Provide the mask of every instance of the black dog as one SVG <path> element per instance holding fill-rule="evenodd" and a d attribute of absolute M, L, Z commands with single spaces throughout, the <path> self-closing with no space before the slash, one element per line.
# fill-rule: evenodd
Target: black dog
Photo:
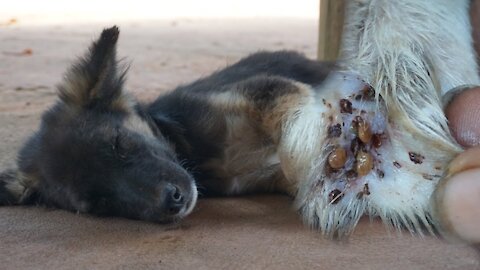
<path fill-rule="evenodd" d="M 308 85 L 319 85 L 327 75 L 332 65 L 312 61 L 294 52 L 258 53 L 208 77 L 178 88 L 149 104 L 139 104 L 123 90 L 123 86 L 127 68 L 119 67 L 116 57 L 116 47 L 119 31 L 115 27 L 104 30 L 85 57 L 72 66 L 59 86 L 59 101 L 43 115 L 41 127 L 28 141 L 19 153 L 18 169 L 4 172 L 0 179 L 0 205 L 41 203 L 73 211 L 165 222 L 183 218 L 193 209 L 197 199 L 197 186 L 204 188 L 203 193 L 220 195 L 262 191 L 279 191 L 295 195 L 295 187 L 284 175 L 290 168 L 281 165 L 277 156 L 282 138 L 282 130 L 289 116 L 296 113 L 295 109 L 313 94 Z"/>

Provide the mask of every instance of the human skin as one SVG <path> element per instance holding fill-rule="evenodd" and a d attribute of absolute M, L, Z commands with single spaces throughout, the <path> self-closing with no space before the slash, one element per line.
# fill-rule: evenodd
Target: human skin
<path fill-rule="evenodd" d="M 443 213 L 442 217 L 440 221 L 448 234 L 473 244 L 480 244 L 480 238 L 480 146 L 480 87 L 475 87 L 464 91 L 454 97 L 451 102 L 447 105 L 445 112 L 450 124 L 450 127 L 454 136 L 460 144 L 468 149 L 455 158 L 450 164 L 448 172 L 443 184 L 437 192 L 437 208 L 442 209 Z"/>

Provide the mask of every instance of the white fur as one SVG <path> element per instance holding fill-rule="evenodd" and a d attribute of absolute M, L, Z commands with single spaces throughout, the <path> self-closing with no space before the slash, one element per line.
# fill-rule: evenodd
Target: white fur
<path fill-rule="evenodd" d="M 430 203 L 430 197 L 447 164 L 461 149 L 450 135 L 448 124 L 443 112 L 441 99 L 450 89 L 460 85 L 479 83 L 468 14 L 469 0 L 350 0 L 347 5 L 341 64 L 346 71 L 354 73 L 373 86 L 376 91 L 377 108 L 369 108 L 378 114 L 385 114 L 389 121 L 385 131 L 388 136 L 388 144 L 382 148 L 382 160 L 385 165 L 385 179 L 380 179 L 373 173 L 365 177 L 370 187 L 371 194 L 359 200 L 354 198 L 348 189 L 340 204 L 332 205 L 328 199 L 328 193 L 334 186 L 323 171 L 328 152 L 321 148 L 331 143 L 325 137 L 325 107 L 320 100 L 325 98 L 334 102 L 341 98 L 346 86 L 343 79 L 332 78 L 328 87 L 324 86 L 315 106 L 302 109 L 286 134 L 283 148 L 287 149 L 288 155 L 298 158 L 295 162 L 287 162 L 300 170 L 307 168 L 303 175 L 298 173 L 299 189 L 296 201 L 307 223 L 320 229 L 328 235 L 348 235 L 363 214 L 381 217 L 385 222 L 398 228 L 405 227 L 412 231 L 417 231 L 423 227 L 430 229 L 435 222 Z M 411 163 L 408 152 L 413 150 L 425 156 L 424 162 L 420 165 Z M 401 169 L 392 165 L 392 161 L 397 161 L 403 165 Z M 341 114 L 333 108 L 334 113 Z M 317 128 L 324 131 L 318 133 Z"/>

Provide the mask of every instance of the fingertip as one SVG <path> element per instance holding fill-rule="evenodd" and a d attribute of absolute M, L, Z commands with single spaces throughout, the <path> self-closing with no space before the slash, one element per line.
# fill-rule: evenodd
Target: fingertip
<path fill-rule="evenodd" d="M 445 178 L 439 185 L 434 195 L 435 204 L 437 215 L 443 235 L 451 239 L 459 239 L 474 244 L 480 244 L 480 159 L 476 157 L 480 156 L 480 147 L 470 149 L 461 154 L 451 163 Z"/>
<path fill-rule="evenodd" d="M 437 214 L 438 228 L 441 236 L 450 242 L 455 243 L 466 243 L 473 246 L 480 246 L 480 236 L 478 232 L 479 220 L 471 220 L 475 217 L 470 214 L 472 204 L 478 203 L 478 201 L 466 200 L 459 201 L 459 197 L 472 198 L 465 195 L 462 189 L 463 194 L 458 194 L 458 186 L 452 184 L 450 187 L 449 185 L 443 194 L 442 203 L 438 206 L 441 210 Z M 452 183 L 456 182 L 458 180 L 454 180 Z"/>
<path fill-rule="evenodd" d="M 447 169 L 446 173 L 446 177 L 450 177 L 460 172 L 465 171 L 471 169 L 480 168 L 480 146 L 476 146 L 478 147 L 473 147 L 466 150 L 460 154 L 454 159 L 450 163 Z"/>
<path fill-rule="evenodd" d="M 480 145 L 480 87 L 469 88 L 450 95 L 450 100 L 445 109 L 446 116 L 449 121 L 452 133 L 460 145 L 467 147 L 478 145 Z"/>

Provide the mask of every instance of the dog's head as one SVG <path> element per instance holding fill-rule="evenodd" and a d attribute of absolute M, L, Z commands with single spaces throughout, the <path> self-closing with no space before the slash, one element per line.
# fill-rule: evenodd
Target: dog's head
<path fill-rule="evenodd" d="M 180 164 L 172 147 L 139 104 L 123 91 L 126 68 L 120 68 L 116 59 L 116 43 L 120 32 L 114 27 L 103 31 L 99 39 L 92 44 L 87 55 L 72 66 L 59 86 L 59 102 L 43 116 L 40 130 L 26 146 L 20 154 L 20 171 L 32 177 L 39 177 L 38 186 L 41 196 L 60 207 L 76 211 L 164 222 L 175 220 L 183 217 L 190 213 L 195 204 L 197 197 L 196 186 L 192 177 Z"/>

